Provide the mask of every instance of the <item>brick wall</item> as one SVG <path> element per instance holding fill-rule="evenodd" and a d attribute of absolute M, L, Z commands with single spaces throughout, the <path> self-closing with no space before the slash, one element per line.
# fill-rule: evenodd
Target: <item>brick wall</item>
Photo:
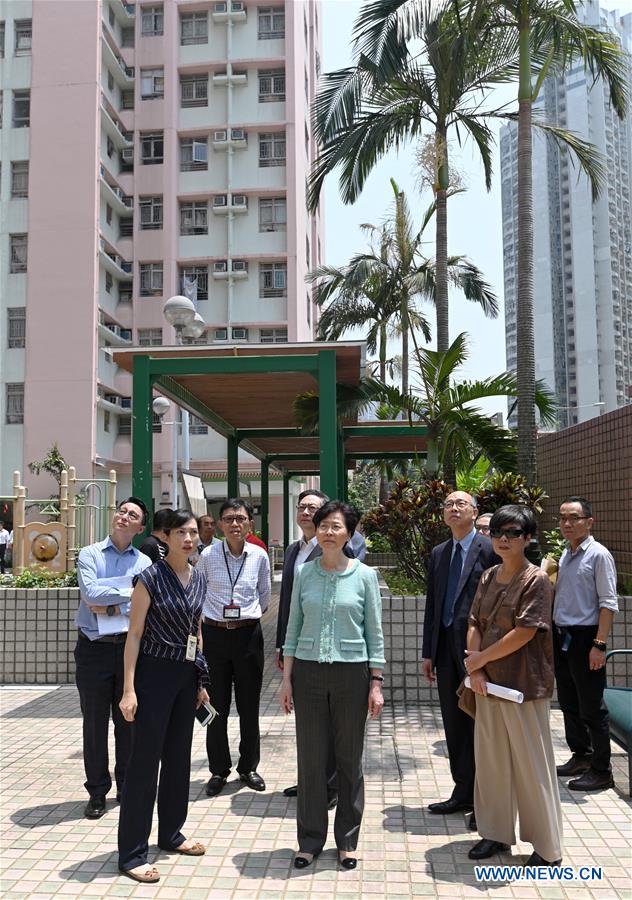
<path fill-rule="evenodd" d="M 592 504 L 595 521 L 593 531 L 595 538 L 608 547 L 615 559 L 620 577 L 632 577 L 632 404 L 559 432 L 541 435 L 537 442 L 537 480 L 550 497 L 540 526 L 548 531 L 558 525 L 555 521 L 561 501 L 568 495 L 584 495 Z"/>

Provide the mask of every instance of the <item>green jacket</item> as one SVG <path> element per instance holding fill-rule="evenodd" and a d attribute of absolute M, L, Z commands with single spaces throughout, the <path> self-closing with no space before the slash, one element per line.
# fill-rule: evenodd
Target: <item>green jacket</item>
<path fill-rule="evenodd" d="M 376 571 L 355 559 L 344 573 L 325 572 L 319 558 L 300 566 L 294 581 L 288 625 L 283 651 L 284 655 L 322 663 L 367 661 L 370 668 L 383 668 L 385 664 L 383 635 L 381 621 L 381 598 Z"/>

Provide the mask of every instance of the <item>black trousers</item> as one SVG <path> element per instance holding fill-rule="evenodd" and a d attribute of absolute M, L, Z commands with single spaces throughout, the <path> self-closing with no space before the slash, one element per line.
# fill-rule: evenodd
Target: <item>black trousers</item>
<path fill-rule="evenodd" d="M 5 574 L 5 558 L 7 546 L 6 544 L 0 544 L 0 574 Z"/>
<path fill-rule="evenodd" d="M 76 665 L 76 679 L 83 719 L 83 752 L 86 777 L 85 787 L 91 797 L 108 794 L 112 784 L 109 768 L 108 743 L 109 720 L 113 718 L 115 743 L 115 768 L 114 773 L 118 794 L 122 791 L 132 743 L 133 724 L 126 722 L 118 706 L 123 690 L 123 659 L 125 642 L 113 643 L 89 640 L 80 635 L 74 653 Z"/>
<path fill-rule="evenodd" d="M 451 797 L 462 803 L 472 803 L 475 772 L 474 745 L 474 720 L 459 708 L 456 692 L 463 678 L 463 664 L 464 652 L 456 644 L 453 628 L 441 625 L 435 665 L 438 692 L 452 778 L 455 784 Z"/>
<path fill-rule="evenodd" d="M 260 743 L 259 712 L 264 666 L 263 636 L 260 622 L 231 630 L 203 624 L 203 646 L 209 669 L 211 688 L 211 701 L 219 714 L 206 730 L 206 743 L 209 769 L 212 774 L 226 776 L 230 773 L 232 762 L 228 741 L 227 726 L 234 684 L 235 701 L 240 723 L 239 759 L 237 769 L 241 775 L 257 770 L 260 759 Z"/>
<path fill-rule="evenodd" d="M 158 845 L 165 850 L 176 849 L 185 839 L 181 831 L 187 816 L 191 761 L 191 749 L 197 694 L 197 670 L 194 664 L 154 658 L 140 653 L 135 674 L 135 684 L 138 706 L 135 722 L 133 746 L 122 797 L 118 831 L 119 869 L 129 869 L 146 864 L 154 803 L 158 792 Z"/>
<path fill-rule="evenodd" d="M 331 734 L 333 738 L 337 775 L 338 799 L 334 823 L 334 837 L 338 849 L 348 851 L 356 850 L 364 807 L 364 784 L 362 757 L 368 708 L 369 672 L 367 663 L 351 663 L 339 662 L 328 664 L 295 659 L 292 675 L 293 694 L 296 722 L 298 775 L 297 830 L 299 850 L 309 853 L 318 853 L 325 844 L 328 827 L 328 763 Z"/>
<path fill-rule="evenodd" d="M 566 741 L 572 753 L 577 756 L 590 758 L 592 768 L 600 772 L 609 772 L 611 765 L 611 754 L 608 711 L 603 698 L 606 681 L 605 667 L 599 670 L 589 670 L 589 655 L 597 630 L 597 625 L 589 627 L 574 626 L 568 629 L 571 635 L 570 645 L 566 651 L 561 651 L 564 635 L 556 626 L 554 630 L 554 660 L 558 699 L 563 713 Z"/>

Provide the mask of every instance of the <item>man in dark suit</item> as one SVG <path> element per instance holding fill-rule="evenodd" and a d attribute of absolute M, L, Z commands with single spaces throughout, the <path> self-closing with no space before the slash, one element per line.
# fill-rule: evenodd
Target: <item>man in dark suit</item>
<path fill-rule="evenodd" d="M 437 684 L 452 776 L 455 785 L 450 799 L 429 804 L 430 813 L 443 814 L 473 809 L 474 764 L 473 719 L 459 709 L 456 691 L 465 676 L 464 661 L 469 612 L 482 572 L 501 560 L 493 553 L 490 538 L 476 532 L 474 525 L 478 511 L 475 499 L 465 491 L 455 491 L 446 498 L 444 505 L 444 519 L 452 533 L 452 538 L 434 548 L 429 561 L 422 652 L 422 670 L 427 682 Z M 469 827 L 476 827 L 473 815 Z"/>

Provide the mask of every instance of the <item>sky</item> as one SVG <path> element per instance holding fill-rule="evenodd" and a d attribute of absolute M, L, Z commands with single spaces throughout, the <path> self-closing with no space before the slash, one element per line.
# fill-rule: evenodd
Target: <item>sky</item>
<path fill-rule="evenodd" d="M 461 371 L 462 378 L 484 378 L 504 371 L 506 362 L 503 305 L 502 239 L 500 177 L 495 175 L 491 192 L 486 192 L 482 167 L 467 143 L 461 153 L 457 144 L 450 144 L 451 155 L 467 187 L 466 193 L 451 198 L 448 207 L 448 253 L 465 254 L 479 267 L 499 298 L 500 314 L 497 320 L 487 319 L 476 305 L 451 292 L 450 305 L 450 340 L 465 330 L 469 336 L 470 358 Z M 354 205 L 344 206 L 339 195 L 337 173 L 328 177 L 325 188 L 326 224 L 326 264 L 343 265 L 356 253 L 366 249 L 366 239 L 359 226 L 365 222 L 379 225 L 388 213 L 393 197 L 390 181 L 391 176 L 406 193 L 416 224 L 420 224 L 423 214 L 433 200 L 429 188 L 420 193 L 415 173 L 414 144 L 398 154 L 390 153 L 379 162 L 370 176 L 360 197 Z M 362 4 L 360 0 L 322 0 L 323 18 L 323 72 L 350 65 L 351 60 L 351 37 L 354 21 Z M 506 408 L 505 401 L 491 399 L 480 405 L 490 414 Z M 424 304 L 426 314 L 432 323 L 433 342 L 435 337 L 434 308 Z M 433 232 L 430 228 L 427 256 L 434 256 Z M 494 156 L 494 172 L 499 169 L 497 147 Z"/>

